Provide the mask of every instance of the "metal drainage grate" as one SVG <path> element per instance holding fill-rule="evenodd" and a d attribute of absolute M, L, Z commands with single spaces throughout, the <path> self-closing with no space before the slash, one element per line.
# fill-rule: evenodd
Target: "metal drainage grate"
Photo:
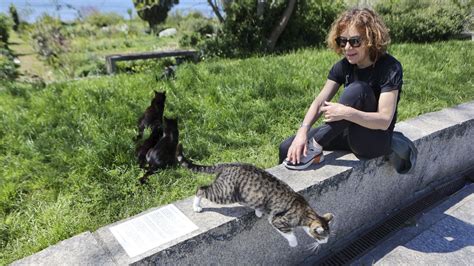
<path fill-rule="evenodd" d="M 370 250 L 392 233 L 402 228 L 406 222 L 420 212 L 426 209 L 450 195 L 461 189 L 466 183 L 466 179 L 459 179 L 435 190 L 434 192 L 403 209 L 398 212 L 390 218 L 386 220 L 372 230 L 356 240 L 348 244 L 347 246 L 319 262 L 315 263 L 317 265 L 345 265 L 349 264 L 356 259 Z"/>

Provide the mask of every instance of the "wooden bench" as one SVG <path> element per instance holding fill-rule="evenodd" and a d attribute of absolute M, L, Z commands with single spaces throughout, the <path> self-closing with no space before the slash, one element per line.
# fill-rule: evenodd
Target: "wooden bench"
<path fill-rule="evenodd" d="M 474 41 L 474 31 L 463 31 L 462 33 L 461 31 L 460 38 L 465 39 L 472 39 L 470 40 Z"/>
<path fill-rule="evenodd" d="M 143 52 L 139 53 L 119 54 L 110 55 L 106 56 L 106 69 L 108 74 L 114 74 L 116 71 L 116 62 L 119 61 L 140 60 L 157 58 L 174 57 L 190 57 L 194 62 L 198 61 L 199 57 L 198 52 L 194 50 L 168 50 L 170 51 L 165 51 Z"/>

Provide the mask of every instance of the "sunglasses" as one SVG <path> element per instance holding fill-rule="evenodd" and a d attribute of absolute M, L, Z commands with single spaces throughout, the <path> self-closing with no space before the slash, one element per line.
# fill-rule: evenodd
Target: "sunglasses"
<path fill-rule="evenodd" d="M 360 47 L 362 44 L 362 40 L 360 36 L 356 36 L 348 38 L 342 37 L 340 36 L 336 38 L 336 43 L 337 43 L 339 47 L 344 48 L 346 45 L 348 41 L 350 45 L 350 46 L 354 48 Z"/>

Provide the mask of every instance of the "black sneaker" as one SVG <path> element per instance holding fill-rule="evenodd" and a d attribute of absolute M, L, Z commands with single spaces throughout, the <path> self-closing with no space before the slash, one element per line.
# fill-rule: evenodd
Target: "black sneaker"
<path fill-rule="evenodd" d="M 313 141 L 308 141 L 307 146 L 307 155 L 300 159 L 300 162 L 295 164 L 287 160 L 284 160 L 283 164 L 286 168 L 294 170 L 300 170 L 305 169 L 314 163 L 320 163 L 324 161 L 324 156 L 321 148 L 316 148 L 313 143 L 314 139 Z"/>

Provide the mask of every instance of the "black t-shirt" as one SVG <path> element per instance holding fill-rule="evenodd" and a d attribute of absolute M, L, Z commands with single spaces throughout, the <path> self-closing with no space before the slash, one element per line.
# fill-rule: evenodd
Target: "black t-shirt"
<path fill-rule="evenodd" d="M 400 62 L 388 53 L 386 53 L 379 58 L 375 63 L 375 64 L 363 69 L 359 69 L 356 65 L 350 64 L 348 60 L 344 58 L 337 62 L 331 69 L 328 75 L 328 79 L 332 80 L 345 87 L 357 80 L 367 82 L 371 88 L 372 88 L 377 101 L 378 101 L 381 93 L 395 90 L 399 90 L 397 105 L 400 98 L 403 81 L 403 71 Z M 397 110 L 396 108 L 389 130 L 392 131 L 396 122 L 397 116 Z"/>

